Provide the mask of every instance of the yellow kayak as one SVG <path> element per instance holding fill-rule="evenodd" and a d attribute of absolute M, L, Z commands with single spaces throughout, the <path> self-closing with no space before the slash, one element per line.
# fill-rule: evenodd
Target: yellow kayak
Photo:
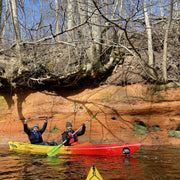
<path fill-rule="evenodd" d="M 86 142 L 86 143 L 74 145 L 75 146 L 66 146 L 62 145 L 58 154 L 75 154 L 94 155 L 130 155 L 134 153 L 140 146 L 142 144 L 138 143 L 133 143 L 125 144 L 127 143 L 119 144 L 92 144 L 88 142 Z M 22 152 L 27 153 L 47 154 L 51 149 L 55 147 L 56 146 L 37 145 L 28 143 L 20 142 L 14 142 L 10 141 L 9 144 L 10 150 Z"/>
<path fill-rule="evenodd" d="M 87 176 L 86 180 L 103 180 L 102 176 L 100 174 L 95 166 L 93 165 L 90 169 L 88 176 Z"/>
<path fill-rule="evenodd" d="M 37 145 L 28 143 L 20 142 L 14 142 L 10 141 L 8 142 L 10 150 L 13 151 L 27 153 L 43 154 L 48 154 L 46 153 L 54 147 L 55 146 L 53 146 Z M 68 146 L 62 146 L 61 149 L 60 153 L 63 154 L 71 154 L 71 151 L 68 151 Z"/>

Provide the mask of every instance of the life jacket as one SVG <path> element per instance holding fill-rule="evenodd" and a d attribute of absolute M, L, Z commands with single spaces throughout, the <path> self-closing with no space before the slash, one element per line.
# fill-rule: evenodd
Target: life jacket
<path fill-rule="evenodd" d="M 71 144 L 78 141 L 78 137 L 76 133 L 73 137 L 72 135 L 74 134 L 72 132 L 68 132 L 68 136 L 71 137 L 69 141 L 69 144 Z"/>
<path fill-rule="evenodd" d="M 29 136 L 29 141 L 30 139 L 31 144 L 34 144 L 43 142 L 42 136 L 40 132 L 39 131 L 37 132 L 38 136 L 35 135 L 35 132 L 29 132 L 31 133 L 27 136 Z"/>

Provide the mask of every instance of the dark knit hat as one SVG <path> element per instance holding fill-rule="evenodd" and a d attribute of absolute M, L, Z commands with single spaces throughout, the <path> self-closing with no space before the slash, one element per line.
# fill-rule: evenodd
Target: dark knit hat
<path fill-rule="evenodd" d="M 66 122 L 66 128 L 71 126 L 72 128 L 72 126 L 71 122 Z"/>
<path fill-rule="evenodd" d="M 33 129 L 36 127 L 39 129 L 39 125 L 38 124 L 34 124 Z"/>

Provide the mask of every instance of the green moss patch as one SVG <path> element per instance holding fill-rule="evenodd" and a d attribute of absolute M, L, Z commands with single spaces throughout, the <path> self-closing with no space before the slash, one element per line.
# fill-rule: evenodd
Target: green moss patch
<path fill-rule="evenodd" d="M 0 103 L 5 102 L 5 98 L 2 96 L 0 96 L 0 102 L 2 102 Z"/>
<path fill-rule="evenodd" d="M 54 126 L 51 131 L 52 133 L 56 133 L 58 129 L 56 126 Z"/>
<path fill-rule="evenodd" d="M 153 125 L 152 128 L 155 133 L 157 130 L 160 130 L 160 126 L 158 125 Z"/>
<path fill-rule="evenodd" d="M 124 126 L 120 126 L 121 129 L 125 130 L 127 128 Z"/>
<path fill-rule="evenodd" d="M 134 133 L 138 135 L 143 135 L 150 132 L 149 127 L 150 126 L 142 121 L 136 121 L 134 122 L 133 123 L 134 127 L 132 133 Z"/>
<path fill-rule="evenodd" d="M 180 138 L 180 131 L 179 131 L 168 129 L 167 132 L 169 135 L 167 136 L 172 137 Z"/>
<path fill-rule="evenodd" d="M 180 138 L 180 123 L 177 128 L 175 129 L 177 130 L 172 130 L 175 128 L 173 127 L 169 129 L 167 129 L 167 133 L 170 134 L 167 136 L 172 137 Z"/>

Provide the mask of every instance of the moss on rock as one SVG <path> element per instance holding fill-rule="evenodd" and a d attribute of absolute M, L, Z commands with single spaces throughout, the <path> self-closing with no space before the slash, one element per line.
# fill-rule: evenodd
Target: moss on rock
<path fill-rule="evenodd" d="M 160 126 L 158 125 L 153 125 L 152 128 L 155 133 L 157 130 L 160 130 Z"/>
<path fill-rule="evenodd" d="M 169 135 L 167 136 L 172 137 L 180 138 L 180 131 L 169 129 L 168 128 L 167 132 Z"/>
<path fill-rule="evenodd" d="M 133 123 L 134 127 L 132 133 L 134 133 L 138 135 L 143 135 L 150 132 L 149 128 L 148 130 L 149 127 L 150 126 L 142 121 L 137 121 Z"/>

